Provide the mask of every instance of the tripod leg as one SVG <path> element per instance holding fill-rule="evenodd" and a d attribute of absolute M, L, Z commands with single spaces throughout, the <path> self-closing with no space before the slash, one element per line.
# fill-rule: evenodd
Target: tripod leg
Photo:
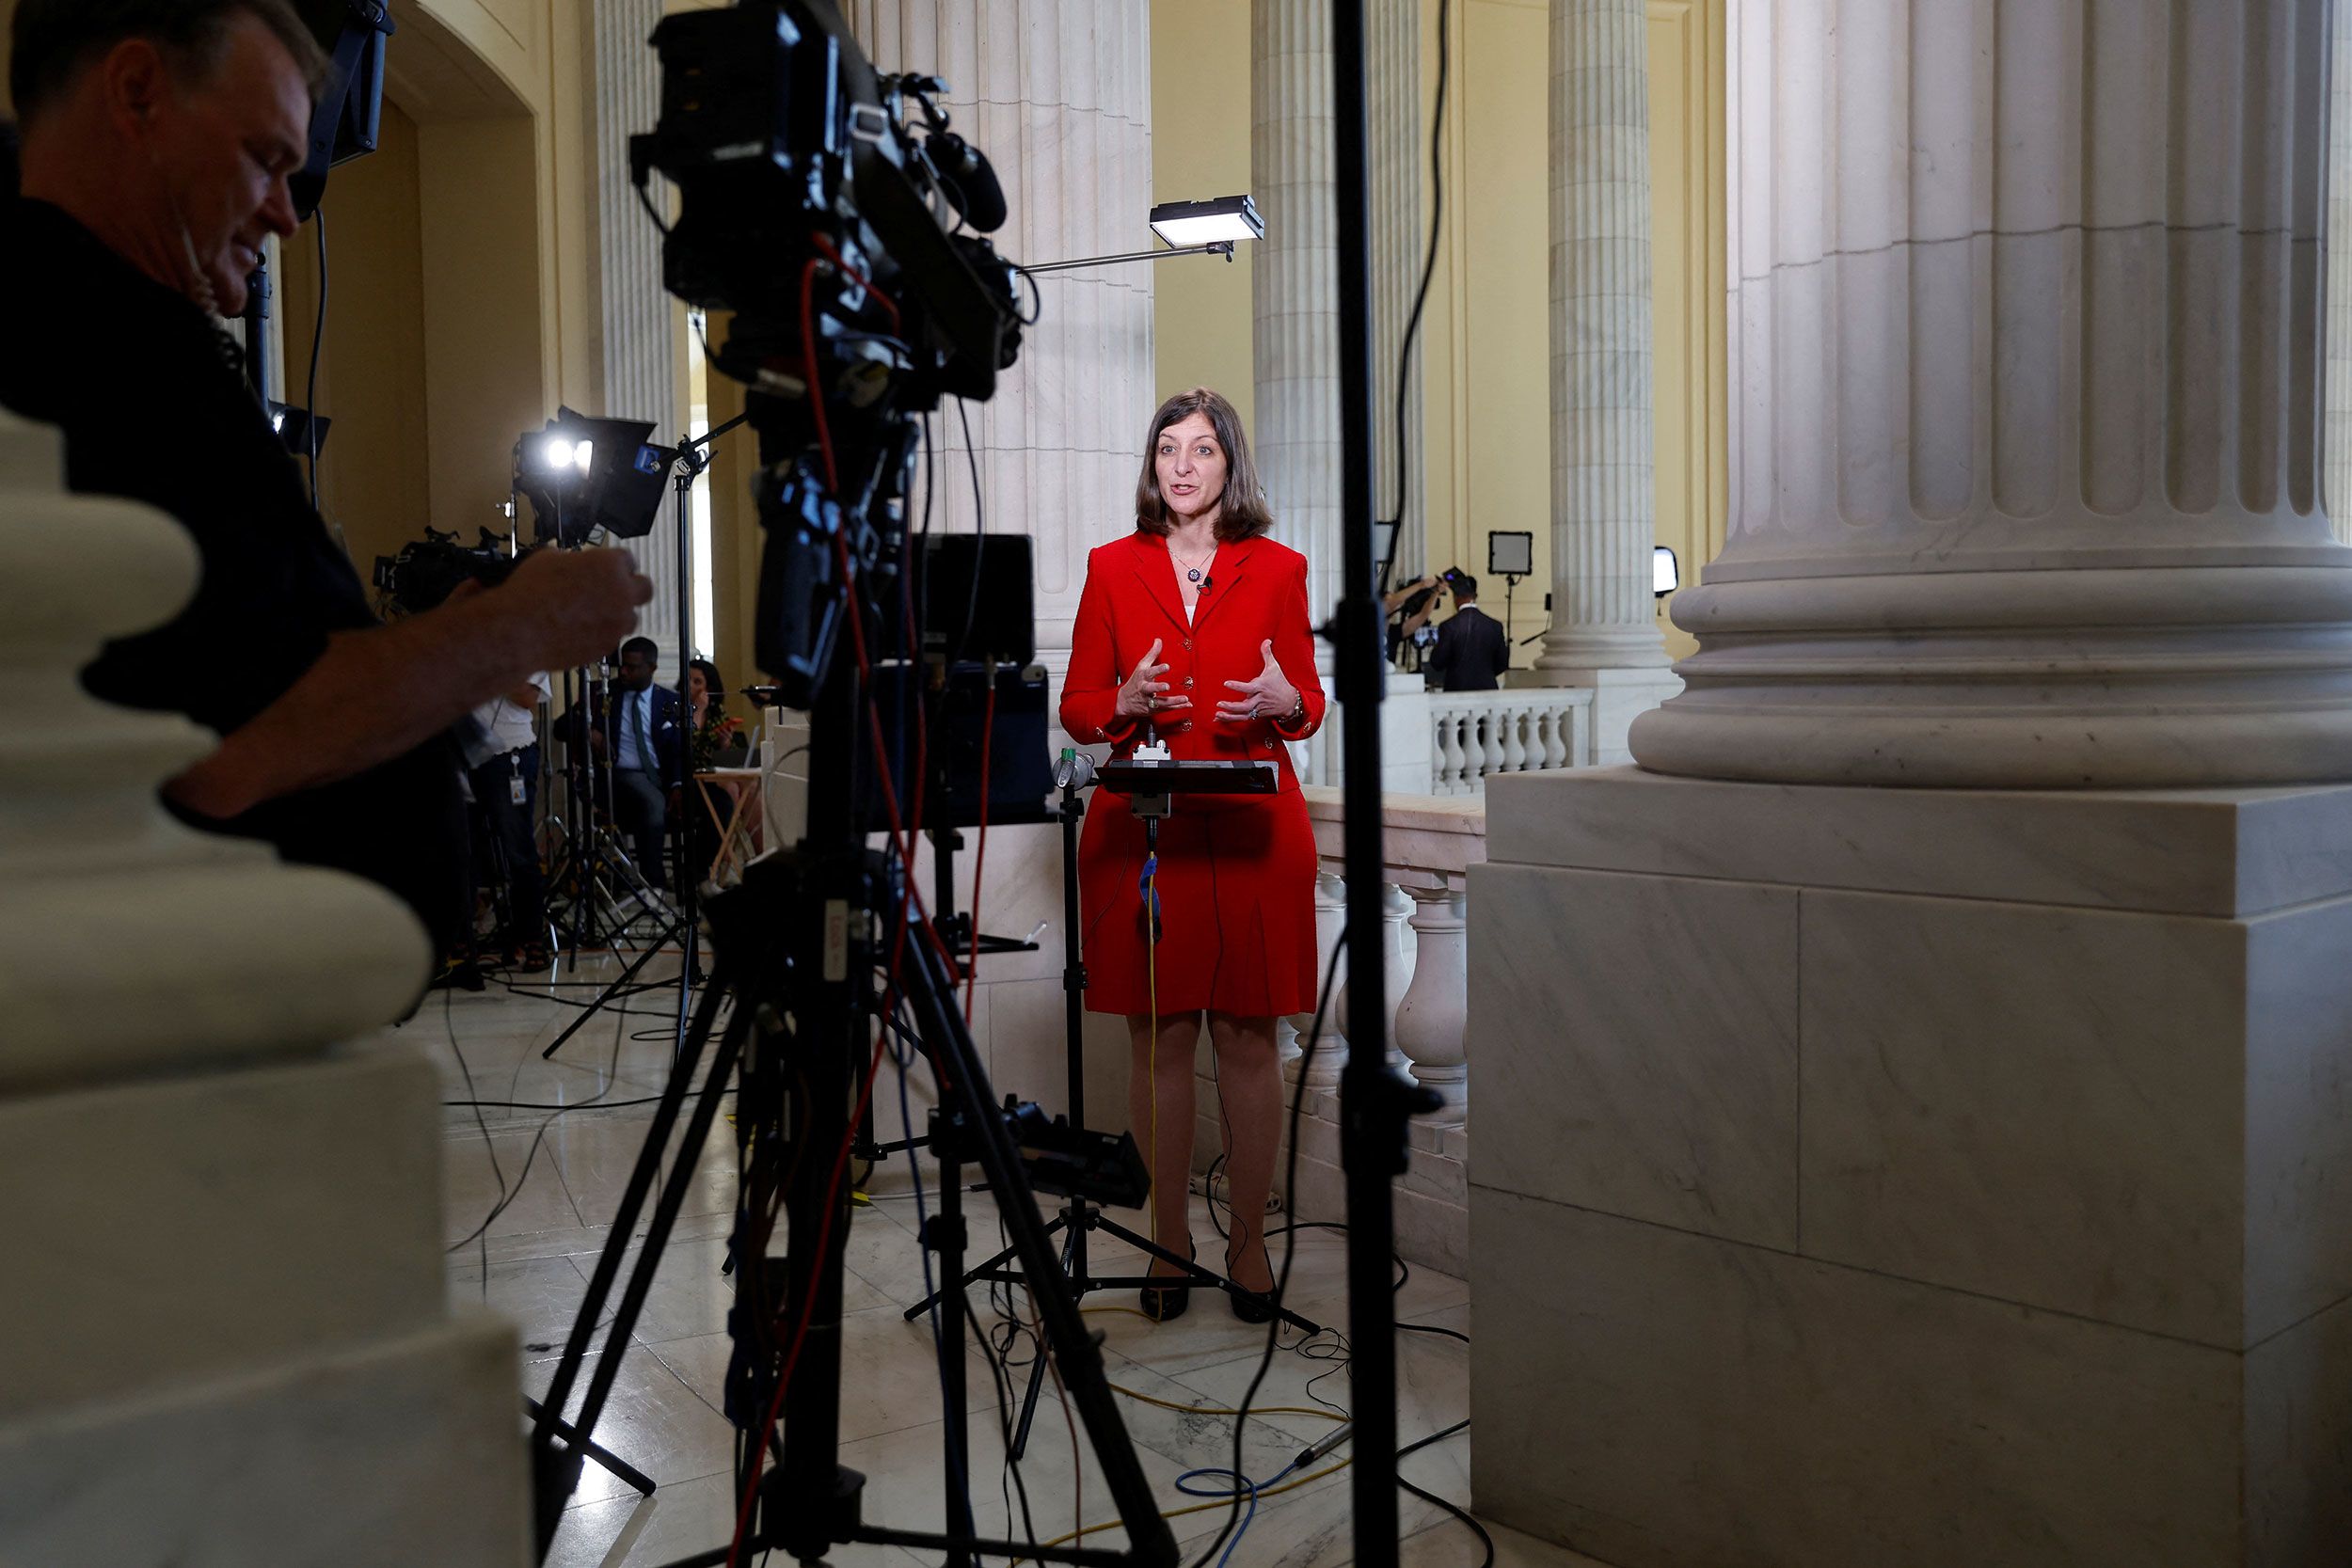
<path fill-rule="evenodd" d="M 1018 1245 L 1009 1245 L 998 1253 L 962 1273 L 960 1283 L 967 1286 L 1000 1269 L 1014 1259 L 1019 1250 Z M 944 1282 L 929 1295 L 902 1312 L 903 1321 L 911 1322 L 927 1313 L 948 1289 Z M 1049 1236 L 1053 1229 L 1060 1227 L 1063 1222 L 1058 1218 L 1048 1227 Z M 943 1194 L 943 1209 L 946 1200 Z"/>
<path fill-rule="evenodd" d="M 1022 1410 L 1008 1450 L 1009 1458 L 1017 1462 L 1024 1457 L 1047 1371 L 1045 1348 L 1041 1342 L 1023 1402 Z M 1071 1225 L 1066 1233 L 1062 1259 L 1064 1276 L 1078 1284 L 1073 1294 L 1082 1297 L 1085 1292 L 1084 1279 L 1080 1272 L 1084 1250 L 1084 1227 Z"/>
<path fill-rule="evenodd" d="M 543 1059 L 548 1059 L 593 1018 L 598 1010 L 632 983 L 639 973 L 661 949 L 658 942 L 642 951 L 609 987 L 557 1036 L 542 1053 Z M 710 988 L 710 993 L 715 994 L 718 988 Z"/>
<path fill-rule="evenodd" d="M 575 1427 L 551 1417 L 541 1402 L 527 1396 L 523 1402 L 528 1412 L 556 1436 L 563 1439 L 568 1449 L 587 1460 L 595 1463 L 643 1497 L 651 1497 L 658 1485 L 647 1476 L 607 1449 L 590 1440 Z"/>

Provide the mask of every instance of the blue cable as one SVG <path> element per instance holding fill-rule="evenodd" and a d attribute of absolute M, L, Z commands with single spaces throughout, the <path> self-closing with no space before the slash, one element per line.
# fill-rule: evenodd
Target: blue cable
<path fill-rule="evenodd" d="M 1242 1521 L 1217 1560 L 1216 1568 L 1226 1568 L 1254 1518 L 1260 1489 L 1273 1483 L 1255 1481 L 1231 1469 L 1220 1467 L 1203 1467 L 1186 1471 L 1176 1478 L 1174 1484 L 1179 1491 L 1189 1496 L 1215 1498 L 1247 1495 L 1247 1506 Z M 1191 1485 L 1195 1478 L 1216 1477 L 1232 1483 L 1218 1491 Z"/>

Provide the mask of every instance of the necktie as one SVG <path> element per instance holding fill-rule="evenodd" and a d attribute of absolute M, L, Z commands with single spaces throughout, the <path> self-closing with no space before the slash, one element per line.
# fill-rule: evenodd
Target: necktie
<path fill-rule="evenodd" d="M 650 776 L 658 774 L 656 761 L 649 738 L 646 721 L 646 709 L 650 705 L 650 689 L 631 695 L 631 711 L 636 729 L 640 770 Z"/>

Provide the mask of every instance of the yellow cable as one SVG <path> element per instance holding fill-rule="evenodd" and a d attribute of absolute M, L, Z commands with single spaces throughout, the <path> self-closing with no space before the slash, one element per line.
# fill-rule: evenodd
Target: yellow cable
<path fill-rule="evenodd" d="M 1333 1410 L 1311 1407 L 1256 1407 L 1247 1412 L 1231 1408 L 1184 1404 L 1152 1396 L 1111 1383 L 1112 1391 L 1140 1402 L 1178 1412 L 1200 1415 L 1232 1416 L 1258 1416 L 1285 1413 L 1317 1417 L 1333 1421 L 1345 1421 L 1348 1417 Z"/>

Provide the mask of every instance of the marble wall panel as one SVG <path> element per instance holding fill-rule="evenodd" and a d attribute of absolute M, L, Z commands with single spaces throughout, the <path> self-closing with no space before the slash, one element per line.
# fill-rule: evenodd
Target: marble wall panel
<path fill-rule="evenodd" d="M 2242 1102 L 2247 995 L 2243 928 L 2230 922 L 1962 900 L 1807 891 L 1804 902 L 1803 1239 L 1806 1255 L 2231 1348 L 2243 1347 Z"/>
<path fill-rule="evenodd" d="M 2352 900 L 2334 900 L 2252 922 L 2246 928 L 2249 998 L 2245 1079 L 2245 1309 L 2249 1342 L 2274 1335 L 2352 1295 Z"/>
<path fill-rule="evenodd" d="M 1469 1015 L 1470 1097 L 1480 1120 L 1470 1169 L 1479 1184 L 1790 1249 L 1798 1243 L 1797 892 L 1753 885 L 1486 865 L 1470 871 Z"/>
<path fill-rule="evenodd" d="M 1478 1425 L 1473 1503 L 1479 1513 L 1628 1568 L 2197 1568 L 2241 1563 L 2240 1355 L 1520 1196 L 1479 1185 L 1471 1193 L 1471 1284 L 1479 1320 L 1470 1393 Z M 2275 1478 L 2247 1478 L 2257 1493 Z"/>

